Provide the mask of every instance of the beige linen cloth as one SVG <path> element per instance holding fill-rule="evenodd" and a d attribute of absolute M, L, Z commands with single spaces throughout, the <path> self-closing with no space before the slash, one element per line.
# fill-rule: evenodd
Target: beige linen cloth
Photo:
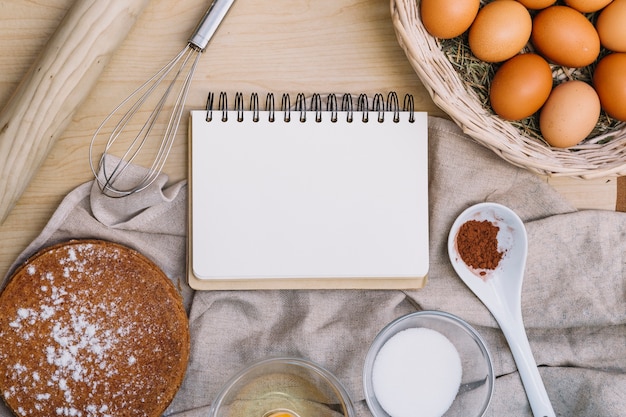
<path fill-rule="evenodd" d="M 430 281 L 424 289 L 412 291 L 333 290 L 329 291 L 222 291 L 193 293 L 185 284 L 186 208 L 186 182 L 167 186 L 165 175 L 151 189 L 133 196 L 116 200 L 103 197 L 91 183 L 80 186 L 66 197 L 42 233 L 16 262 L 20 262 L 39 248 L 69 238 L 94 237 L 114 240 L 138 249 L 159 264 L 182 291 L 189 313 L 192 336 L 191 359 L 183 386 L 166 413 L 175 416 L 205 416 L 223 383 L 247 363 L 272 356 L 291 355 L 311 359 L 331 371 L 344 383 L 355 404 L 358 416 L 369 416 L 362 389 L 362 366 L 368 345 L 383 326 L 401 315 L 424 309 L 443 310 L 460 316 L 478 329 L 488 343 L 497 376 L 495 391 L 488 416 L 531 416 L 531 412 L 516 367 L 505 340 L 492 316 L 456 275 L 448 259 L 446 244 L 449 229 L 457 215 L 468 206 L 483 201 L 499 202 L 515 210 L 525 222 L 528 233 L 529 251 L 522 297 L 523 316 L 534 355 L 555 410 L 558 416 L 626 416 L 626 214 L 606 211 L 576 211 L 547 184 L 528 171 L 514 167 L 462 134 L 455 124 L 443 119 L 430 118 Z"/>

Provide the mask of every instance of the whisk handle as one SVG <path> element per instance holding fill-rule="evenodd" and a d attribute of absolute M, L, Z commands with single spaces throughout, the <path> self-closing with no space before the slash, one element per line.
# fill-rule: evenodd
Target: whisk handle
<path fill-rule="evenodd" d="M 211 5 L 199 23 L 189 40 L 188 43 L 200 51 L 204 51 L 210 40 L 235 0 L 213 0 Z"/>

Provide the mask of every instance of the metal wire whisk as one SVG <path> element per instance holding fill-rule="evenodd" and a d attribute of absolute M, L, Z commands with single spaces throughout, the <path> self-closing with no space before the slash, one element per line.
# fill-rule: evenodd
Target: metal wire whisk
<path fill-rule="evenodd" d="M 89 147 L 89 161 L 92 172 L 103 193 L 113 197 L 123 197 L 144 190 L 152 184 L 162 171 L 175 139 L 192 79 L 201 54 L 235 0 L 214 0 L 189 39 L 187 45 L 168 63 L 118 105 L 104 120 L 95 132 Z M 156 136 L 154 129 L 164 110 L 170 106 L 172 110 L 165 122 L 165 128 L 155 151 L 152 164 L 141 178 L 130 178 L 124 174 L 151 139 Z M 145 106 L 154 106 L 138 132 L 120 157 L 112 157 L 111 152 L 114 144 L 128 128 L 133 120 Z M 103 151 L 96 165 L 93 154 L 97 138 L 105 134 L 103 131 L 117 114 L 121 114 L 121 118 L 112 129 Z M 150 101 L 150 97 L 162 89 L 162 95 Z M 169 75 L 173 74 L 169 84 L 164 84 Z M 179 89 L 175 95 L 177 84 Z M 126 110 L 122 115 L 122 108 Z M 189 70 L 184 70 L 190 65 Z"/>

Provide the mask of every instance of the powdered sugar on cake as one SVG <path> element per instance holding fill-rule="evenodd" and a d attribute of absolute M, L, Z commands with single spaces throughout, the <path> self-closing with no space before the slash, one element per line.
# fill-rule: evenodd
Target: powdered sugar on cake
<path fill-rule="evenodd" d="M 139 410 L 133 411 L 134 404 L 145 402 L 140 393 L 153 382 L 146 374 L 146 360 L 134 352 L 127 352 L 128 346 L 136 346 L 143 340 L 142 349 L 161 350 L 159 343 L 150 343 L 150 338 L 162 337 L 153 326 L 142 324 L 141 315 L 125 293 L 116 290 L 114 282 L 103 282 L 100 278 L 104 270 L 103 265 L 117 265 L 120 253 L 111 249 L 103 250 L 90 244 L 57 248 L 57 268 L 28 265 L 25 270 L 31 283 L 30 288 L 37 296 L 35 301 L 25 297 L 8 318 L 8 325 L 0 329 L 0 338 L 12 341 L 15 351 L 0 349 L 0 360 L 7 363 L 5 367 L 5 379 L 14 383 L 3 387 L 2 394 L 6 400 L 12 399 L 20 405 L 14 412 L 24 416 L 45 410 L 56 416 L 105 417 L 116 415 L 113 408 L 123 406 L 127 415 L 145 415 Z M 18 361 L 12 357 L 24 357 L 19 350 L 26 351 L 36 360 Z M 128 398 L 123 405 L 110 403 L 122 398 Z M 153 375 L 157 384 L 161 382 L 158 375 Z M 85 405 L 85 400 L 90 398 L 91 402 Z M 36 345 L 37 351 L 29 352 Z"/>

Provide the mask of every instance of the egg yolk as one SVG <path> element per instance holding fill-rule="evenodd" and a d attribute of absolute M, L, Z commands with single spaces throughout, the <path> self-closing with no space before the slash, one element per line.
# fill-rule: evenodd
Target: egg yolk
<path fill-rule="evenodd" d="M 280 412 L 276 412 L 269 415 L 266 417 L 297 417 L 296 415 L 289 412 L 283 411 L 278 411 Z"/>

